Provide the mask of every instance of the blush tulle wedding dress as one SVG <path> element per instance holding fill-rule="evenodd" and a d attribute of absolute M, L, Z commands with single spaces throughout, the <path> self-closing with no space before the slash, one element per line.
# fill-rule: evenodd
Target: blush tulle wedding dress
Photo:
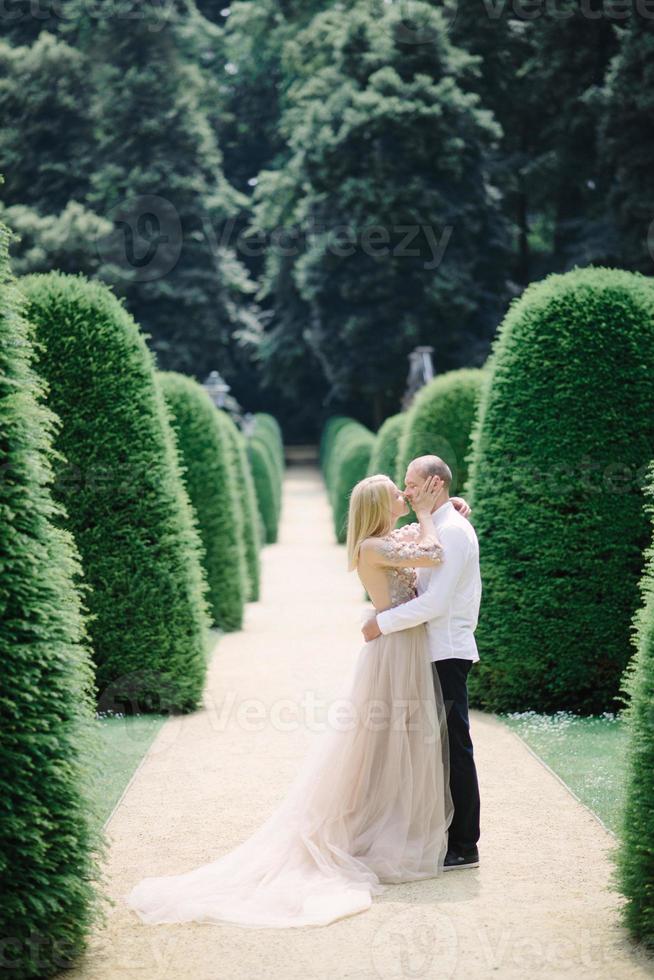
<path fill-rule="evenodd" d="M 436 877 L 442 872 L 453 808 L 449 786 L 449 752 L 445 710 L 440 685 L 432 672 L 425 624 L 365 642 L 356 659 L 344 690 L 345 717 L 339 712 L 339 726 L 326 729 L 312 746 L 281 804 L 250 838 L 215 860 L 181 874 L 141 879 L 123 899 L 142 921 L 149 924 L 186 922 L 231 923 L 247 927 L 295 927 L 324 925 L 368 909 L 374 897 L 392 884 Z M 416 574 L 412 567 L 387 567 L 390 606 L 414 598 Z M 389 555 L 410 559 L 412 555 L 443 556 L 439 546 L 426 547 L 408 540 L 403 528 L 382 539 Z"/>

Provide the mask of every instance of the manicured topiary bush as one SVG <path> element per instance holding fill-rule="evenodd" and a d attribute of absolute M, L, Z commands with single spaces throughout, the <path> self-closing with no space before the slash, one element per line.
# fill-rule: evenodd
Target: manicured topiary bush
<path fill-rule="evenodd" d="M 336 500 L 338 471 L 342 460 L 344 447 L 354 433 L 370 433 L 367 428 L 354 419 L 345 417 L 339 417 L 327 423 L 331 434 L 322 438 L 321 443 L 324 447 L 323 454 L 323 475 L 331 505 L 335 507 Z"/>
<path fill-rule="evenodd" d="M 327 420 L 322 432 L 319 450 L 319 456 L 320 464 L 325 482 L 329 494 L 332 482 L 330 470 L 333 460 L 333 448 L 337 437 L 341 429 L 353 422 L 351 418 L 344 416 L 335 416 Z"/>
<path fill-rule="evenodd" d="M 369 475 L 383 473 L 395 481 L 397 468 L 397 460 L 399 445 L 407 417 L 406 413 L 400 413 L 386 419 L 377 432 L 369 465 Z"/>
<path fill-rule="evenodd" d="M 86 591 L 78 552 L 71 534 L 57 525 L 64 516 L 51 491 L 54 458 L 53 442 L 59 421 L 44 405 L 44 382 L 33 370 L 33 328 L 23 317 L 23 301 L 10 274 L 7 253 L 9 233 L 0 225 L 0 577 L 0 647 L 2 654 L 0 706 L 0 875 L 2 879 L 0 934 L 4 975 L 16 978 L 45 978 L 61 973 L 84 950 L 93 925 L 105 921 L 100 867 L 106 850 L 94 786 L 98 768 L 99 735 L 95 717 L 93 669 L 82 597 Z"/>
<path fill-rule="evenodd" d="M 478 420 L 473 431 L 469 497 L 479 538 L 484 592 L 476 636 L 481 658 L 469 680 L 471 703 L 494 710 L 566 710 L 590 714 L 614 709 L 621 675 L 630 656 L 630 621 L 636 604 L 648 529 L 641 507 L 644 468 L 654 455 L 654 288 L 645 276 L 606 268 L 588 268 L 551 276 L 531 286 L 511 305 L 493 348 L 490 376 L 483 387 Z"/>
<path fill-rule="evenodd" d="M 470 436 L 476 413 L 483 376 L 483 370 L 471 368 L 453 371 L 438 376 L 418 391 L 410 407 L 399 447 L 397 465 L 394 476 L 399 485 L 403 486 L 406 469 L 410 461 L 417 456 L 434 454 L 443 458 L 453 472 L 453 483 L 450 491 L 453 495 L 461 492 L 468 476 L 466 459 L 470 446 Z"/>
<path fill-rule="evenodd" d="M 269 544 L 277 542 L 279 517 L 277 484 L 279 478 L 269 450 L 258 437 L 249 438 L 247 445 L 249 461 L 254 482 L 258 508 L 265 531 L 265 541 Z"/>
<path fill-rule="evenodd" d="M 329 454 L 327 470 L 329 474 L 328 493 L 331 503 L 336 537 L 340 544 L 345 541 L 347 529 L 347 517 L 350 493 L 355 484 L 367 474 L 375 437 L 367 428 L 354 420 L 348 420 L 347 424 L 340 427 L 335 437 Z"/>
<path fill-rule="evenodd" d="M 352 434 L 343 444 L 342 456 L 335 475 L 335 491 L 334 522 L 338 543 L 345 543 L 347 530 L 347 517 L 350 494 L 355 484 L 366 476 L 375 436 L 370 432 L 357 432 Z"/>
<path fill-rule="evenodd" d="M 271 444 L 267 433 L 262 434 L 256 432 L 250 437 L 252 442 L 256 442 L 267 457 L 271 469 L 272 477 L 272 493 L 274 506 L 275 520 L 275 526 L 277 527 L 281 513 L 282 483 L 283 475 L 283 471 L 274 448 Z M 276 538 L 277 531 L 274 533 Z"/>
<path fill-rule="evenodd" d="M 172 430 L 156 378 L 153 358 L 133 318 L 106 285 L 76 276 L 50 273 L 21 280 L 40 345 L 39 368 L 50 385 L 49 404 L 63 422 L 56 445 L 68 462 L 57 467 L 55 494 L 68 510 L 67 526 L 73 531 L 90 587 L 91 635 L 101 710 L 151 710 L 190 711 L 199 704 L 206 673 L 208 622 L 200 540 L 182 479 Z"/>
<path fill-rule="evenodd" d="M 267 413 L 256 413 L 254 417 L 254 434 L 259 435 L 270 447 L 273 451 L 276 463 L 278 467 L 281 481 L 285 465 L 283 441 L 281 429 L 276 419 L 271 415 Z"/>
<path fill-rule="evenodd" d="M 242 541 L 248 588 L 247 601 L 258 601 L 260 589 L 260 575 L 261 519 L 258 511 L 255 487 L 248 458 L 245 438 L 230 416 L 224 413 L 227 420 L 232 452 L 233 467 L 236 474 L 237 492 L 237 500 L 240 506 L 243 528 Z"/>
<path fill-rule="evenodd" d="M 321 467 L 324 470 L 328 458 L 335 438 L 341 428 L 346 424 L 352 421 L 348 416 L 333 416 L 327 420 L 322 430 L 319 449 L 319 459 Z"/>
<path fill-rule="evenodd" d="M 268 456 L 274 475 L 272 486 L 275 508 L 275 541 L 277 537 L 277 528 L 281 514 L 282 494 L 282 488 L 285 466 L 285 458 L 280 426 L 274 417 L 265 413 L 256 413 L 254 417 L 254 425 L 250 433 L 250 438 L 258 442 Z"/>
<path fill-rule="evenodd" d="M 654 949 L 654 805 L 654 537 L 646 553 L 646 566 L 640 584 L 642 602 L 634 618 L 635 633 L 633 637 L 636 651 L 621 680 L 627 706 L 623 714 L 629 735 L 626 764 L 627 788 L 619 848 L 613 855 L 616 861 L 616 879 L 619 889 L 627 899 L 621 910 L 624 922 L 636 940 Z M 646 511 L 654 525 L 654 465 L 649 470 Z"/>
<path fill-rule="evenodd" d="M 183 468 L 183 480 L 196 516 L 204 553 L 204 568 L 208 585 L 208 595 L 212 624 L 227 632 L 241 628 L 248 587 L 243 539 L 244 525 L 242 507 L 238 498 L 237 477 L 230 433 L 232 422 L 223 412 L 219 412 L 202 386 L 193 379 L 174 372 L 159 372 L 158 377 L 169 409 Z"/>

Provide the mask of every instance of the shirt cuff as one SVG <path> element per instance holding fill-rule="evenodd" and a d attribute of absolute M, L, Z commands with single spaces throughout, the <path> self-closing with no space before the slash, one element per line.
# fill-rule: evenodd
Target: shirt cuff
<path fill-rule="evenodd" d="M 382 634 L 387 634 L 392 631 L 389 629 L 388 614 L 391 610 L 385 610 L 384 612 L 378 613 L 376 617 L 377 623 L 379 629 Z"/>

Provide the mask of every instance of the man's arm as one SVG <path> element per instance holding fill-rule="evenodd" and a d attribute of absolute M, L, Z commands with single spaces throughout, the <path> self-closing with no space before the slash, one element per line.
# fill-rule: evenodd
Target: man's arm
<path fill-rule="evenodd" d="M 456 527 L 441 528 L 439 536 L 444 549 L 444 562 L 433 569 L 428 587 L 423 594 L 407 602 L 380 613 L 376 617 L 379 630 L 385 634 L 412 627 L 437 618 L 445 613 L 451 601 L 469 552 L 470 544 L 464 532 Z"/>

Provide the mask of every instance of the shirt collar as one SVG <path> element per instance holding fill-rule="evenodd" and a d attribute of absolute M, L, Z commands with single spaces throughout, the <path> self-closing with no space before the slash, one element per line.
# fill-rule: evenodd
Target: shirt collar
<path fill-rule="evenodd" d="M 439 507 L 431 516 L 435 526 L 438 526 L 444 522 L 454 509 L 454 506 L 451 500 L 449 500 Z"/>

